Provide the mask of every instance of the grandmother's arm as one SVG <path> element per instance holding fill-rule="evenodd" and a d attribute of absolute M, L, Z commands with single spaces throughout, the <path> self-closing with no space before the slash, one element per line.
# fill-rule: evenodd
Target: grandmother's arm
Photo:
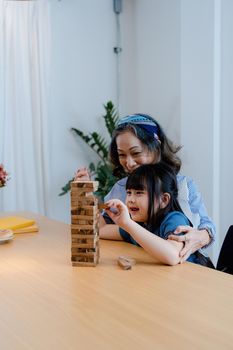
<path fill-rule="evenodd" d="M 209 244 L 210 238 L 209 233 L 205 230 L 199 230 L 189 226 L 178 226 L 174 232 L 174 233 L 170 235 L 168 239 L 171 240 L 184 243 L 184 245 L 179 254 L 181 259 L 181 262 L 187 260 L 190 255 L 203 247 Z M 183 235 L 179 236 L 180 233 L 183 233 Z"/>

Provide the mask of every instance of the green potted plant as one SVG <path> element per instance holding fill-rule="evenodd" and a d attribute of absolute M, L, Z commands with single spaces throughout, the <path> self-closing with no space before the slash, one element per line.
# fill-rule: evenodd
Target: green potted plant
<path fill-rule="evenodd" d="M 112 167 L 110 162 L 108 158 L 108 154 L 109 144 L 105 139 L 96 132 L 92 132 L 85 134 L 79 129 L 75 128 L 71 128 L 71 130 L 74 134 L 74 135 L 79 137 L 96 153 L 97 157 L 96 163 L 90 163 L 89 166 L 91 177 L 95 180 L 99 182 L 99 188 L 96 194 L 102 201 L 106 195 L 115 183 L 117 181 L 116 177 L 112 175 Z M 104 118 L 106 128 L 111 139 L 113 131 L 116 127 L 117 122 L 119 119 L 116 109 L 111 101 L 109 101 L 104 105 L 105 113 L 102 117 Z M 63 195 L 67 193 L 70 189 L 70 183 L 75 179 L 73 178 L 62 188 L 62 192 L 58 195 Z"/>

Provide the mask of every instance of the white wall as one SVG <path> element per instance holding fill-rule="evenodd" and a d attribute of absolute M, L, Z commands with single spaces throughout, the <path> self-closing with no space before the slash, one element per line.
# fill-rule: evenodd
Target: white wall
<path fill-rule="evenodd" d="M 213 216 L 213 201 L 214 195 L 213 191 L 214 187 L 213 177 L 214 157 L 213 151 L 214 103 L 214 5 L 214 1 L 210 0 L 201 1 L 183 0 L 181 3 L 181 141 L 184 146 L 182 154 L 183 158 L 183 168 L 185 173 L 193 178 L 197 184 L 202 194 L 210 216 Z"/>
<path fill-rule="evenodd" d="M 232 186 L 233 172 L 233 164 L 232 160 L 233 140 L 232 134 L 233 128 L 233 100 L 232 96 L 233 86 L 233 43 L 232 39 L 233 27 L 233 2 L 230 0 L 223 0 L 221 3 L 221 23 L 222 21 L 221 31 L 221 99 L 220 140 L 220 168 L 221 172 L 220 191 L 220 240 L 222 240 L 230 224 L 233 224 L 233 211 L 232 206 L 233 190 Z"/>
<path fill-rule="evenodd" d="M 180 0 L 138 0 L 136 3 L 136 40 L 137 80 L 137 94 L 134 107 L 136 111 L 148 113 L 155 117 L 162 125 L 170 137 L 179 144 L 180 140 Z"/>
<path fill-rule="evenodd" d="M 121 43 L 122 51 L 120 55 L 120 65 L 119 69 L 120 81 L 120 101 L 119 112 L 120 116 L 136 112 L 136 105 L 138 97 L 137 90 L 138 84 L 137 80 L 138 72 L 137 61 L 136 38 L 137 29 L 136 12 L 136 4 L 135 0 L 122 0 L 122 12 L 119 16 L 120 22 Z"/>
<path fill-rule="evenodd" d="M 51 203 L 50 216 L 69 222 L 69 195 L 58 197 L 61 188 L 73 175 L 76 169 L 83 165 L 88 165 L 90 161 L 95 159 L 94 154 L 82 141 L 75 138 L 68 129 L 72 127 L 78 127 L 86 133 L 93 131 L 103 132 L 105 128 L 101 117 L 104 113 L 103 104 L 109 100 L 116 101 L 116 59 L 113 49 L 115 45 L 116 29 L 112 1 L 106 0 L 81 0 L 58 1 L 52 0 L 51 5 L 51 18 L 52 24 L 51 47 L 51 86 L 50 107 L 51 135 L 51 173 L 53 185 L 51 189 Z"/>
<path fill-rule="evenodd" d="M 233 101 L 231 96 L 233 77 L 232 60 L 233 56 L 232 33 L 232 25 L 233 5 L 232 1 L 220 0 L 210 0 L 200 1 L 183 0 L 181 11 L 181 38 L 182 42 L 181 57 L 181 121 L 181 132 L 182 142 L 185 146 L 183 155 L 185 172 L 193 176 L 199 185 L 209 212 L 215 222 L 217 230 L 217 236 L 216 243 L 210 251 L 215 262 L 228 227 L 232 224 L 232 216 L 231 199 L 233 195 L 232 183 L 233 168 L 231 160 L 231 151 L 233 144 L 231 135 L 232 123 Z"/>

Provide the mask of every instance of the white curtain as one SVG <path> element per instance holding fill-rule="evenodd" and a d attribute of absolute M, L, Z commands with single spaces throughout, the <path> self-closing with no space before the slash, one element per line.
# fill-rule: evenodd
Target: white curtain
<path fill-rule="evenodd" d="M 49 151 L 47 103 L 48 95 L 48 80 L 50 48 L 50 29 L 49 6 L 48 0 L 27 1 L 7 0 L 0 0 L 0 131 L 0 163 L 3 163 L 6 169 L 10 174 L 10 179 L 6 187 L 0 189 L 0 211 L 28 210 L 48 215 L 49 201 Z"/>

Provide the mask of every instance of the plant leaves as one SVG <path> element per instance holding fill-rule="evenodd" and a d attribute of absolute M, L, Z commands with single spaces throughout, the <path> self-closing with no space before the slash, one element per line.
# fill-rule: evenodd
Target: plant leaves
<path fill-rule="evenodd" d="M 94 193 L 102 200 L 103 200 L 106 194 L 110 191 L 112 187 L 116 182 L 117 178 L 112 175 L 112 166 L 108 159 L 109 144 L 101 135 L 96 132 L 92 132 L 85 134 L 80 130 L 76 128 L 71 128 L 71 130 L 74 134 L 82 139 L 98 156 L 100 160 L 95 164 L 93 162 L 89 164 L 89 169 L 91 174 L 94 179 L 99 182 L 99 186 L 98 191 Z M 119 119 L 118 113 L 112 102 L 108 101 L 104 106 L 105 110 L 105 115 L 101 116 L 104 118 L 106 128 L 111 138 L 113 131 L 116 127 Z M 62 186 L 62 192 L 59 194 L 60 196 L 66 194 L 70 189 L 70 183 L 75 179 L 71 179 L 63 188 Z"/>
<path fill-rule="evenodd" d="M 71 185 L 70 185 L 73 180 L 74 182 L 74 178 L 73 178 L 67 182 L 61 189 L 63 191 L 58 195 L 61 196 L 69 192 L 71 187 Z"/>
<path fill-rule="evenodd" d="M 112 137 L 113 132 L 117 125 L 119 118 L 118 114 L 112 102 L 110 101 L 109 100 L 105 106 L 104 104 L 104 106 L 106 113 L 103 117 L 105 120 L 105 124 L 107 129 L 110 136 L 111 137 Z"/>

